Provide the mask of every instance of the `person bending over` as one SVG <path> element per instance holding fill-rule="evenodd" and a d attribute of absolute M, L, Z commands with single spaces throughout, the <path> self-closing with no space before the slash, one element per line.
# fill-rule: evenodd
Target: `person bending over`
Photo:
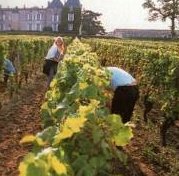
<path fill-rule="evenodd" d="M 110 73 L 111 71 L 111 86 L 114 93 L 111 104 L 111 113 L 120 115 L 122 119 L 122 122 L 125 123 L 131 120 L 131 119 L 135 104 L 139 97 L 139 92 L 136 79 L 130 74 L 124 70 L 120 68 L 116 67 L 107 67 L 107 69 Z"/>

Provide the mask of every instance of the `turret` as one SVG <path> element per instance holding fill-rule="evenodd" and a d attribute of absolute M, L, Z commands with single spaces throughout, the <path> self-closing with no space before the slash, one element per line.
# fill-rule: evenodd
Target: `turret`
<path fill-rule="evenodd" d="M 61 1 L 59 0 L 53 0 L 52 2 L 48 2 L 48 7 L 46 8 L 53 8 L 51 9 L 56 8 L 63 8 L 63 5 Z"/>

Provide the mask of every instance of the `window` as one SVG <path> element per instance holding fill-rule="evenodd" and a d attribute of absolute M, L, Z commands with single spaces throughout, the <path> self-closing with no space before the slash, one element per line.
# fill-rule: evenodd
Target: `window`
<path fill-rule="evenodd" d="M 68 24 L 68 30 L 71 31 L 73 30 L 73 24 Z"/>
<path fill-rule="evenodd" d="M 32 24 L 30 24 L 32 23 L 28 24 L 28 30 L 31 31 L 32 31 Z"/>
<path fill-rule="evenodd" d="M 74 22 L 74 14 L 73 13 L 69 13 L 68 16 L 68 21 L 72 22 L 73 20 Z"/>
<path fill-rule="evenodd" d="M 52 21 L 54 22 L 58 22 L 59 21 L 59 17 L 56 13 L 55 15 L 52 15 Z"/>
<path fill-rule="evenodd" d="M 37 31 L 41 31 L 41 24 L 37 24 L 36 29 Z"/>
<path fill-rule="evenodd" d="M 28 20 L 32 20 L 32 14 L 28 14 L 27 17 Z"/>
<path fill-rule="evenodd" d="M 8 30 L 11 30 L 11 24 L 8 25 Z"/>
<path fill-rule="evenodd" d="M 55 31 L 58 31 L 58 24 L 55 24 Z"/>
<path fill-rule="evenodd" d="M 58 24 L 52 24 L 52 31 L 58 31 Z"/>
<path fill-rule="evenodd" d="M 59 16 L 58 15 L 54 15 L 54 21 L 58 22 L 59 18 Z"/>
<path fill-rule="evenodd" d="M 6 17 L 5 13 L 4 15 L 3 13 L 3 21 L 5 21 Z"/>
<path fill-rule="evenodd" d="M 0 31 L 3 31 L 4 29 L 4 28 L 3 24 L 0 24 Z"/>
<path fill-rule="evenodd" d="M 37 20 L 41 20 L 41 14 L 39 12 L 37 15 Z"/>
<path fill-rule="evenodd" d="M 52 31 L 56 30 L 54 29 L 55 27 L 53 23 L 52 26 Z"/>

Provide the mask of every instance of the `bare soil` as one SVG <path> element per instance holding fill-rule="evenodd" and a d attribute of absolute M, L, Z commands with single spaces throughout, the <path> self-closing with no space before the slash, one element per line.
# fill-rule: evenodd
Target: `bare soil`
<path fill-rule="evenodd" d="M 41 130 L 40 115 L 40 107 L 42 103 L 44 97 L 45 89 L 45 84 L 44 77 L 36 77 L 35 81 L 31 83 L 21 90 L 21 92 L 19 95 L 15 95 L 12 100 L 10 100 L 4 105 L 0 111 L 0 176 L 18 176 L 18 166 L 21 160 L 24 156 L 30 149 L 30 146 L 23 146 L 18 143 L 24 135 L 31 134 L 35 134 Z"/>
<path fill-rule="evenodd" d="M 133 130 L 134 136 L 129 145 L 124 149 L 129 155 L 133 161 L 133 162 L 142 172 L 144 176 L 179 176 L 179 128 L 177 124 L 178 122 L 174 125 L 169 128 L 166 136 L 167 142 L 167 146 L 162 148 L 161 144 L 160 133 L 160 129 L 161 123 L 163 119 L 162 118 L 159 110 L 153 109 L 148 115 L 148 121 L 146 124 L 143 120 L 143 109 L 140 105 L 136 106 L 136 107 L 132 121 L 136 126 Z"/>

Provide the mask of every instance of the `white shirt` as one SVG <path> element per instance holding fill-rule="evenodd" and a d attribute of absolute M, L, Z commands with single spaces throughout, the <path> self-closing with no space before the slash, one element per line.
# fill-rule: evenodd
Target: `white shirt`
<path fill-rule="evenodd" d="M 50 49 L 49 49 L 47 54 L 45 58 L 45 59 L 54 60 L 58 62 L 60 59 L 60 57 L 61 53 L 59 51 L 57 46 L 55 45 L 57 44 L 53 44 Z"/>
<path fill-rule="evenodd" d="M 136 83 L 136 79 L 131 76 L 133 75 L 131 75 L 127 72 L 120 68 L 116 67 L 107 67 L 108 70 L 112 73 L 112 77 L 111 84 L 113 90 L 114 90 L 119 86 L 128 86 L 134 83 Z"/>

